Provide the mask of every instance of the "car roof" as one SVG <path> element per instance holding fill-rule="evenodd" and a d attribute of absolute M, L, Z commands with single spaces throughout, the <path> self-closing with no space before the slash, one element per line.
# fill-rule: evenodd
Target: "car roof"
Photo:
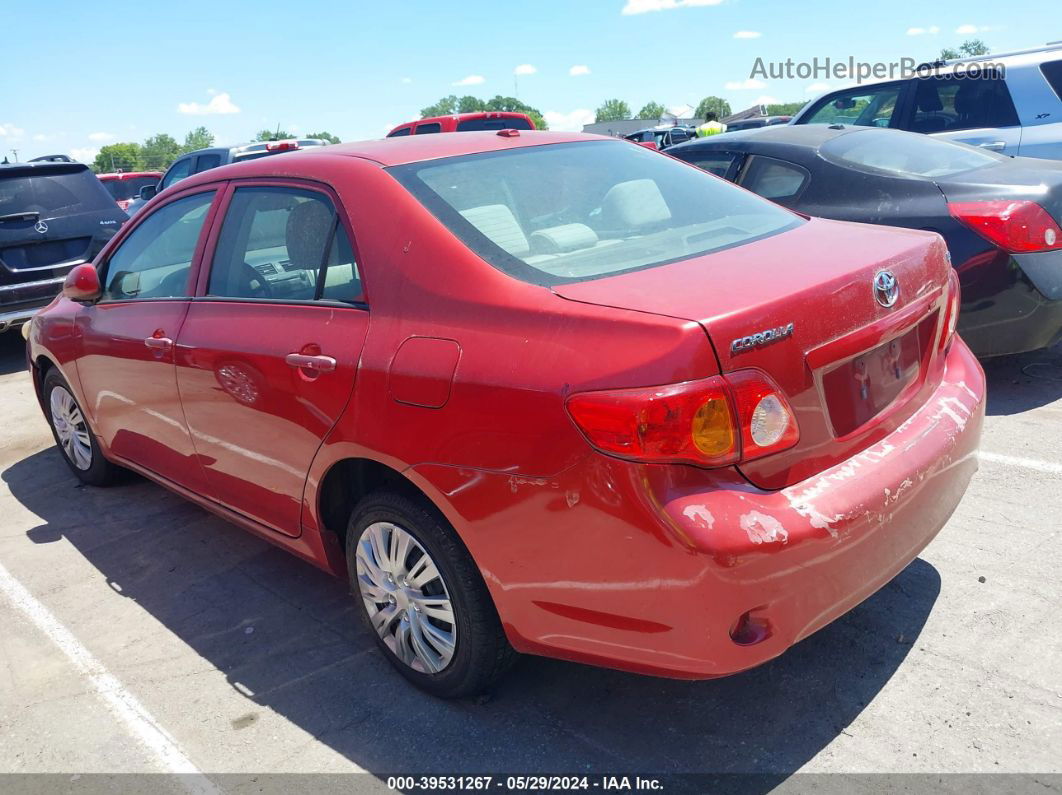
<path fill-rule="evenodd" d="M 81 170 L 88 170 L 88 165 L 75 161 L 68 162 L 56 161 L 29 161 L 31 162 L 0 163 L 0 176 L 27 175 L 44 175 L 50 172 L 65 173 L 70 173 Z"/>
<path fill-rule="evenodd" d="M 404 123 L 396 126 L 401 127 L 408 125 L 452 119 L 459 122 L 467 120 L 491 118 L 529 118 L 527 113 L 515 111 L 477 111 L 457 114 L 447 114 L 431 117 L 427 117 Z"/>
<path fill-rule="evenodd" d="M 824 143 L 840 136 L 877 128 L 834 125 L 769 125 L 720 134 L 706 138 L 700 138 L 680 145 L 676 148 L 696 148 L 701 147 L 724 148 L 728 145 L 751 142 L 769 144 L 781 144 L 812 149 L 817 149 Z"/>

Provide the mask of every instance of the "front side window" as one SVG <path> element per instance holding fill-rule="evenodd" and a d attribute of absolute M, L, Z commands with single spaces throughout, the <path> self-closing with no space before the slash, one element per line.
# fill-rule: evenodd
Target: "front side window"
<path fill-rule="evenodd" d="M 105 287 L 102 296 L 104 300 L 125 300 L 185 297 L 189 295 L 188 283 L 193 256 L 209 209 L 215 195 L 214 191 L 189 196 L 164 205 L 143 220 L 119 246 L 111 256 L 105 266 Z"/>
<path fill-rule="evenodd" d="M 939 76 L 916 79 L 914 94 L 914 114 L 905 129 L 921 133 L 948 132 L 981 128 L 1000 128 L 1016 126 L 1020 123 L 1004 79 L 995 76 L 984 75 L 980 76 Z"/>
<path fill-rule="evenodd" d="M 740 181 L 743 187 L 771 200 L 782 202 L 795 199 L 799 195 L 810 178 L 806 169 L 794 164 L 773 158 L 756 155 L 750 157 Z"/>
<path fill-rule="evenodd" d="M 932 178 L 943 177 L 999 163 L 1010 159 L 986 150 L 927 136 L 897 131 L 867 130 L 843 134 L 825 143 L 820 150 L 823 157 L 841 165 L 867 171 L 883 172 L 905 176 Z"/>
<path fill-rule="evenodd" d="M 735 246 L 789 229 L 803 222 L 799 217 L 685 164 L 618 140 L 518 148 L 500 152 L 460 156 L 393 167 L 388 170 L 477 255 L 501 270 L 528 282 L 549 285 L 584 280 L 676 261 Z"/>
<path fill-rule="evenodd" d="M 217 244 L 209 279 L 208 295 L 229 298 L 310 301 L 317 299 L 357 302 L 361 300 L 361 283 L 351 244 L 328 197 L 316 191 L 283 187 L 246 187 L 235 190 L 229 205 Z"/>
<path fill-rule="evenodd" d="M 220 166 L 220 155 L 215 153 L 215 154 L 198 155 L 196 163 L 195 173 L 199 173 Z"/>
<path fill-rule="evenodd" d="M 174 163 L 164 177 L 161 189 L 168 187 L 190 176 L 192 164 L 192 158 L 185 158 Z"/>
<path fill-rule="evenodd" d="M 839 124 L 857 126 L 889 127 L 898 102 L 902 84 L 897 83 L 881 86 L 857 88 L 835 94 L 821 101 L 800 123 L 805 124 Z"/>

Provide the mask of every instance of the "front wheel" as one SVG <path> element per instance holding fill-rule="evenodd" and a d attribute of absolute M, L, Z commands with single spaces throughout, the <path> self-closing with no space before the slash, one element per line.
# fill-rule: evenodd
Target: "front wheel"
<path fill-rule="evenodd" d="M 516 656 L 506 639 L 492 601 L 477 567 L 446 521 L 433 510 L 419 502 L 392 492 L 378 492 L 365 497 L 353 511 L 348 528 L 346 550 L 353 592 L 361 599 L 363 616 L 386 657 L 400 673 L 423 690 L 445 699 L 478 694 L 500 677 Z"/>
<path fill-rule="evenodd" d="M 80 407 L 67 383 L 56 369 L 50 369 L 43 380 L 44 404 L 47 410 L 47 418 L 57 445 L 65 461 L 78 479 L 87 485 L 102 486 L 111 484 L 116 468 L 104 458 Z"/>

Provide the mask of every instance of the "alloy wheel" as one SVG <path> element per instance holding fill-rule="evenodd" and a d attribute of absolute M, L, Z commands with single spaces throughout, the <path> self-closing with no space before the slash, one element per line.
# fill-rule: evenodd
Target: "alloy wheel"
<path fill-rule="evenodd" d="M 456 645 L 457 631 L 453 605 L 445 582 L 437 566 L 425 549 L 409 532 L 390 522 L 376 522 L 365 529 L 359 539 L 355 555 L 359 590 L 371 623 L 385 644 L 397 658 L 414 670 L 429 674 L 439 673 L 452 662 Z"/>
<path fill-rule="evenodd" d="M 88 429 L 83 416 L 72 395 L 62 386 L 55 386 L 50 393 L 50 407 L 52 423 L 59 441 L 68 459 L 79 470 L 86 471 L 92 466 L 92 451 Z"/>

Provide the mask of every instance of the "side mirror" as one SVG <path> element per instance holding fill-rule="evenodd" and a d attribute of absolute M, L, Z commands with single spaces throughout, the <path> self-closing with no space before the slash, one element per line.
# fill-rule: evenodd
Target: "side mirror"
<path fill-rule="evenodd" d="M 99 298 L 102 292 L 98 274 L 94 266 L 89 263 L 83 263 L 73 267 L 65 279 L 62 290 L 62 295 L 67 299 L 78 302 L 90 302 Z"/>
<path fill-rule="evenodd" d="M 149 200 L 157 194 L 158 190 L 158 185 L 144 185 L 139 192 L 139 198 L 145 201 Z"/>

